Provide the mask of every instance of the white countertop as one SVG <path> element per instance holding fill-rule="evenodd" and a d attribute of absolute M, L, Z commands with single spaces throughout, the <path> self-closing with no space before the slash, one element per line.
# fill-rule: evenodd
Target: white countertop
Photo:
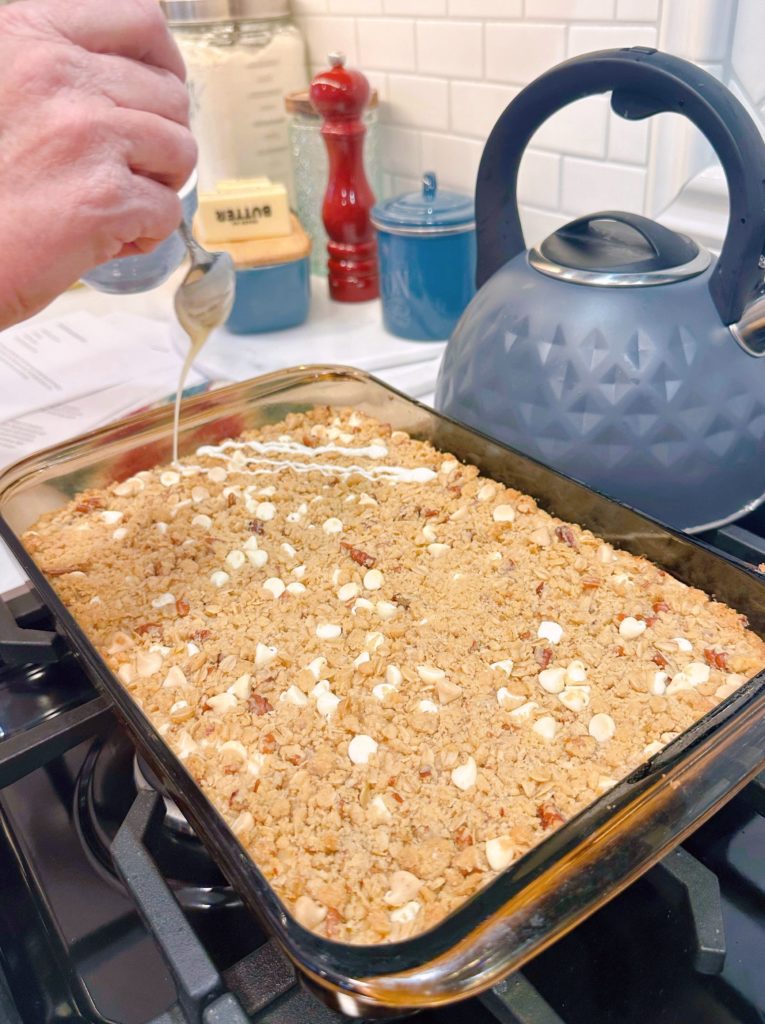
<path fill-rule="evenodd" d="M 436 376 L 445 343 L 409 342 L 392 336 L 383 329 L 380 301 L 361 303 L 335 303 L 328 298 L 325 278 L 313 277 L 312 282 L 312 302 L 308 320 L 301 326 L 283 331 L 259 335 L 234 335 L 222 330 L 213 335 L 194 367 L 209 380 L 241 380 L 284 367 L 310 363 L 335 363 L 354 366 L 367 370 L 402 391 L 427 403 L 432 401 Z M 44 311 L 28 321 L 29 326 L 80 311 L 102 318 L 116 312 L 149 318 L 155 322 L 151 329 L 171 332 L 172 343 L 178 352 L 178 369 L 187 342 L 173 316 L 173 293 L 183 271 L 179 271 L 163 286 L 151 292 L 122 296 L 104 294 L 82 287 L 66 292 Z M 0 541 L 0 594 L 23 583 L 24 577 L 14 559 Z M 125 353 L 126 363 L 135 372 L 136 360 L 140 359 L 141 339 L 137 337 L 134 350 Z M 155 397 L 156 381 L 146 380 L 147 396 Z"/>

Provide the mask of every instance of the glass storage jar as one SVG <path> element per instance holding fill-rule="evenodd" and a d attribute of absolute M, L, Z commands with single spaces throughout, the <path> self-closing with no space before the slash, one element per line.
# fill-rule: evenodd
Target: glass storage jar
<path fill-rule="evenodd" d="M 191 101 L 191 124 L 199 146 L 198 178 L 200 191 L 212 190 L 218 180 L 264 176 L 285 184 L 294 205 L 294 193 L 284 96 L 309 84 L 306 51 L 303 38 L 289 15 L 288 0 L 162 0 L 163 9 L 185 60 Z"/>
<path fill-rule="evenodd" d="M 295 209 L 301 222 L 312 241 L 311 260 L 311 273 L 327 276 L 327 238 L 322 219 L 322 206 L 328 179 L 328 162 L 325 144 L 321 134 L 322 119 L 312 105 L 307 89 L 287 95 L 285 104 L 289 119 L 289 134 L 295 195 Z M 367 178 L 377 200 L 382 199 L 382 173 L 379 154 L 378 111 L 378 93 L 372 89 L 369 103 L 363 117 L 366 133 L 364 140 L 364 164 Z"/>

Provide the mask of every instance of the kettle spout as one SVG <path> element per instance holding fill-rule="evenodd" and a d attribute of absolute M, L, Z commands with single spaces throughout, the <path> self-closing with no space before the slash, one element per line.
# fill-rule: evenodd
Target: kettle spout
<path fill-rule="evenodd" d="M 744 309 L 738 322 L 729 326 L 730 331 L 736 341 L 745 352 L 754 357 L 760 357 L 765 356 L 765 295 L 761 292 L 759 296 L 752 300 Z"/>

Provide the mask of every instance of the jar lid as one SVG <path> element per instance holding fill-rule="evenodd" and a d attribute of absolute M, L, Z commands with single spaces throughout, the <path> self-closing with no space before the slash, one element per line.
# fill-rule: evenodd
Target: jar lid
<path fill-rule="evenodd" d="M 285 107 L 288 113 L 298 113 L 302 115 L 314 117 L 320 122 L 321 117 L 311 102 L 309 91 L 306 89 L 287 94 L 284 99 Z M 379 104 L 379 97 L 376 89 L 371 89 L 369 101 L 366 109 L 376 109 Z"/>
<path fill-rule="evenodd" d="M 464 232 L 475 229 L 474 198 L 465 194 L 438 188 L 435 172 L 427 172 L 423 175 L 421 191 L 403 194 L 375 205 L 371 215 L 373 226 L 391 233 L 406 234 L 440 234 Z"/>
<path fill-rule="evenodd" d="M 219 22 L 253 20 L 267 20 L 289 16 L 289 0 L 160 0 L 161 6 L 169 24 L 173 26 L 213 24 Z"/>

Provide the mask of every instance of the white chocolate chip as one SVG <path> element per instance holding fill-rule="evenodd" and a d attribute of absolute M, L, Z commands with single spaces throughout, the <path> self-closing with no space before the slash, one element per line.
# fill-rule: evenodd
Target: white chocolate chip
<path fill-rule="evenodd" d="M 385 677 L 387 682 L 394 687 L 400 686 L 403 680 L 403 676 L 399 668 L 395 665 L 389 665 L 387 668 Z"/>
<path fill-rule="evenodd" d="M 317 682 L 321 677 L 321 673 L 327 662 L 325 657 L 319 656 L 311 661 L 307 668 Z"/>
<path fill-rule="evenodd" d="M 529 539 L 539 547 L 546 547 L 551 545 L 551 538 L 548 530 L 543 527 L 539 527 L 530 533 Z"/>
<path fill-rule="evenodd" d="M 437 541 L 437 535 L 434 527 L 431 523 L 427 523 L 423 527 L 422 532 L 422 536 L 428 543 Z"/>
<path fill-rule="evenodd" d="M 382 702 L 393 693 L 395 692 L 396 688 L 387 682 L 383 682 L 375 685 L 372 690 L 373 697 Z"/>
<path fill-rule="evenodd" d="M 444 554 L 452 548 L 449 544 L 441 543 L 432 543 L 427 546 L 428 551 L 433 557 L 438 557 Z"/>
<path fill-rule="evenodd" d="M 383 573 L 378 569 L 370 569 L 365 574 L 363 580 L 363 585 L 365 589 L 373 591 L 378 590 L 382 587 L 384 580 Z"/>
<path fill-rule="evenodd" d="M 210 516 L 205 514 L 196 514 L 191 521 L 191 525 L 205 530 L 209 530 L 213 522 Z"/>
<path fill-rule="evenodd" d="M 689 640 L 683 637 L 677 637 L 672 639 L 673 641 L 681 652 L 690 653 L 692 650 L 692 645 Z"/>
<path fill-rule="evenodd" d="M 654 741 L 644 746 L 643 755 L 647 758 L 653 757 L 657 753 L 662 750 L 664 745 L 658 741 Z"/>
<path fill-rule="evenodd" d="M 495 507 L 492 514 L 493 520 L 498 523 L 512 523 L 515 518 L 515 510 L 513 506 L 508 504 L 502 504 Z"/>
<path fill-rule="evenodd" d="M 426 699 L 419 701 L 417 707 L 420 712 L 427 713 L 437 713 L 439 710 L 438 706 L 431 700 Z"/>
<path fill-rule="evenodd" d="M 587 666 L 580 660 L 575 660 L 570 662 L 566 670 L 566 680 L 567 684 L 578 685 L 586 682 L 587 676 Z"/>
<path fill-rule="evenodd" d="M 268 561 L 268 553 L 264 550 L 247 550 L 245 553 L 252 566 L 256 568 L 263 568 Z"/>
<path fill-rule="evenodd" d="M 562 704 L 571 711 L 578 712 L 582 711 L 589 705 L 590 699 L 590 687 L 585 685 L 568 686 L 557 696 Z"/>
<path fill-rule="evenodd" d="M 297 552 L 295 548 L 290 544 L 285 542 L 281 544 L 281 551 L 289 558 L 294 558 Z"/>
<path fill-rule="evenodd" d="M 180 482 L 180 474 L 171 470 L 167 470 L 162 472 L 159 479 L 161 484 L 166 487 L 171 487 Z"/>
<path fill-rule="evenodd" d="M 316 635 L 319 639 L 330 640 L 338 639 L 342 634 L 342 627 L 339 625 L 327 623 L 321 623 L 316 628 Z"/>
<path fill-rule="evenodd" d="M 614 736 L 616 729 L 615 723 L 613 719 L 609 714 L 601 713 L 593 716 L 590 720 L 588 726 L 588 733 L 599 743 L 603 743 L 609 740 Z"/>
<path fill-rule="evenodd" d="M 327 914 L 327 908 L 323 905 L 316 902 L 307 895 L 301 895 L 296 901 L 294 906 L 293 913 L 296 920 L 306 929 L 313 930 L 317 928 L 324 920 Z"/>
<path fill-rule="evenodd" d="M 662 671 L 658 671 L 654 673 L 649 686 L 649 692 L 653 695 L 661 695 L 665 693 L 667 681 L 669 677 L 667 673 Z"/>
<path fill-rule="evenodd" d="M 253 535 L 247 538 L 243 544 L 242 547 L 245 552 L 255 551 L 259 548 L 257 537 Z"/>
<path fill-rule="evenodd" d="M 342 574 L 341 569 L 336 566 L 332 573 L 331 580 L 332 585 L 335 586 L 339 583 L 340 578 Z"/>
<path fill-rule="evenodd" d="M 200 653 L 200 649 L 198 645 L 192 641 L 186 644 L 186 649 L 188 657 L 192 657 Z"/>
<path fill-rule="evenodd" d="M 337 593 L 338 600 L 344 603 L 352 600 L 358 596 L 359 590 L 358 584 L 354 582 L 349 582 L 340 587 Z"/>
<path fill-rule="evenodd" d="M 250 697 L 251 691 L 251 678 L 249 674 L 245 673 L 238 677 L 232 685 L 228 687 L 228 692 L 232 694 L 239 700 L 246 700 Z"/>
<path fill-rule="evenodd" d="M 619 632 L 621 637 L 628 640 L 635 639 L 644 633 L 646 629 L 646 623 L 631 616 L 627 616 L 619 623 Z"/>
<path fill-rule="evenodd" d="M 373 652 L 383 645 L 385 641 L 383 634 L 377 631 L 372 631 L 367 633 L 365 640 L 365 646 L 368 651 Z"/>
<path fill-rule="evenodd" d="M 255 518 L 264 522 L 270 521 L 274 518 L 276 511 L 275 506 L 269 501 L 258 503 L 254 511 Z"/>
<path fill-rule="evenodd" d="M 541 687 L 548 692 L 556 694 L 561 692 L 565 686 L 566 670 L 560 667 L 555 667 L 542 670 L 539 674 L 538 680 Z"/>
<path fill-rule="evenodd" d="M 316 705 L 317 711 L 326 718 L 329 718 L 335 711 L 340 702 L 340 698 L 330 691 L 318 694 Z"/>
<path fill-rule="evenodd" d="M 288 703 L 298 707 L 302 707 L 308 705 L 308 699 L 296 685 L 292 684 L 280 695 L 280 701 Z"/>
<path fill-rule="evenodd" d="M 486 841 L 485 848 L 487 860 L 491 869 L 497 871 L 502 871 L 512 862 L 515 856 L 515 849 L 509 835 L 503 835 Z"/>
<path fill-rule="evenodd" d="M 471 788 L 475 785 L 477 778 L 477 769 L 476 762 L 470 755 L 465 763 L 454 768 L 451 773 L 451 781 L 460 789 L 465 791 Z"/>
<path fill-rule="evenodd" d="M 503 686 L 498 689 L 496 693 L 497 702 L 501 708 L 516 708 L 526 700 L 523 696 L 511 693 L 507 688 Z"/>
<path fill-rule="evenodd" d="M 386 601 L 378 601 L 376 605 L 376 611 L 380 618 L 384 620 L 390 620 L 395 616 L 398 609 L 396 604 Z"/>
<path fill-rule="evenodd" d="M 369 814 L 373 821 L 377 823 L 391 822 L 392 816 L 382 796 L 377 794 L 370 802 L 369 807 Z"/>
<path fill-rule="evenodd" d="M 371 737 L 365 734 L 360 734 L 353 737 L 348 746 L 348 756 L 352 763 L 358 765 L 367 764 L 371 756 L 376 753 L 378 746 L 377 742 Z"/>
<path fill-rule="evenodd" d="M 124 663 L 117 669 L 117 675 L 121 682 L 126 685 L 130 684 L 133 680 L 135 676 L 135 668 L 129 663 Z M 166 681 L 163 685 L 167 685 Z"/>
<path fill-rule="evenodd" d="M 490 665 L 490 668 L 494 670 L 500 670 L 505 673 L 506 676 L 510 676 L 512 672 L 514 664 L 512 659 L 507 659 L 495 662 Z"/>
<path fill-rule="evenodd" d="M 178 666 L 172 666 L 169 670 L 162 684 L 163 688 L 168 688 L 183 687 L 187 685 L 188 681 L 182 669 Z"/>
<path fill-rule="evenodd" d="M 190 706 L 187 700 L 182 699 L 173 703 L 170 707 L 168 712 L 171 717 L 175 716 L 176 718 L 186 717 L 185 712 Z"/>
<path fill-rule="evenodd" d="M 710 675 L 710 668 L 707 664 L 699 662 L 690 662 L 683 670 L 694 685 L 702 685 L 709 681 Z"/>
<path fill-rule="evenodd" d="M 598 789 L 604 791 L 608 790 L 612 788 L 616 785 L 618 780 L 608 777 L 602 777 L 598 780 L 597 787 Z"/>
<path fill-rule="evenodd" d="M 240 813 L 231 825 L 231 829 L 235 836 L 240 836 L 245 834 L 254 828 L 254 818 L 250 811 L 245 810 Z"/>
<path fill-rule="evenodd" d="M 445 679 L 446 675 L 445 671 L 439 668 L 428 665 L 417 665 L 416 670 L 418 675 L 422 681 L 428 684 L 434 684 L 441 680 Z"/>
<path fill-rule="evenodd" d="M 528 720 L 538 706 L 537 702 L 533 701 L 528 701 L 516 708 L 510 711 L 510 716 L 515 719 L 521 721 Z"/>
<path fill-rule="evenodd" d="M 459 463 L 453 460 L 444 460 L 441 464 L 440 469 L 440 473 L 448 476 L 458 468 Z"/>
<path fill-rule="evenodd" d="M 209 497 L 209 493 L 207 489 L 198 485 L 193 487 L 191 493 L 192 502 L 196 504 L 203 501 Z"/>
<path fill-rule="evenodd" d="M 144 489 L 144 482 L 134 477 L 126 480 L 114 486 L 114 493 L 118 496 L 130 496 Z"/>
<path fill-rule="evenodd" d="M 151 604 L 153 608 L 158 609 L 175 603 L 175 596 L 169 592 L 165 592 L 152 600 Z"/>
<path fill-rule="evenodd" d="M 114 525 L 122 519 L 124 514 L 122 511 L 112 510 L 101 511 L 101 519 L 108 525 Z"/>
<path fill-rule="evenodd" d="M 325 533 L 330 535 L 342 533 L 343 528 L 343 524 L 337 517 L 330 517 L 323 523 L 322 528 Z"/>
<path fill-rule="evenodd" d="M 354 667 L 358 667 L 363 664 L 370 662 L 370 655 L 368 651 L 363 651 L 354 659 L 353 664 Z"/>
<path fill-rule="evenodd" d="M 278 599 L 284 592 L 286 588 L 284 582 L 278 577 L 270 577 L 262 584 L 262 588 L 272 594 L 273 598 Z"/>
<path fill-rule="evenodd" d="M 557 731 L 557 723 L 553 716 L 547 715 L 541 717 L 534 722 L 531 729 L 546 740 L 551 741 L 554 737 Z"/>
<path fill-rule="evenodd" d="M 412 900 L 419 892 L 423 885 L 422 881 L 412 873 L 404 870 L 393 871 L 390 880 L 390 889 L 385 892 L 383 899 L 386 904 L 393 907 L 400 907 Z"/>
<path fill-rule="evenodd" d="M 215 586 L 219 588 L 224 586 L 229 582 L 230 578 L 229 574 L 222 570 L 215 570 L 210 576 L 210 582 Z"/>
<path fill-rule="evenodd" d="M 301 594 L 305 592 L 306 588 L 303 584 L 298 581 L 293 581 L 286 586 L 286 591 L 293 595 L 297 595 Z"/>
<path fill-rule="evenodd" d="M 262 643 L 257 643 L 256 648 L 256 652 L 255 663 L 257 668 L 261 668 L 271 663 L 276 657 L 278 653 L 278 649 L 274 646 L 269 646 Z"/>
<path fill-rule="evenodd" d="M 248 753 L 244 745 L 240 741 L 234 740 L 228 740 L 221 744 L 217 749 L 221 752 L 229 752 L 235 755 L 243 761 L 248 761 Z"/>
<path fill-rule="evenodd" d="M 491 484 L 488 483 L 481 486 L 476 495 L 478 501 L 483 502 L 491 500 L 495 493 L 495 487 Z"/>
<path fill-rule="evenodd" d="M 162 654 L 158 651 L 139 651 L 136 656 L 136 673 L 141 678 L 147 678 L 159 671 L 162 666 L 163 661 Z"/>
<path fill-rule="evenodd" d="M 370 611 L 374 609 L 374 606 L 372 602 L 364 598 L 358 598 L 354 603 L 351 610 L 354 615 L 359 611 L 363 610 Z"/>
<path fill-rule="evenodd" d="M 219 713 L 223 713 L 234 708 L 238 702 L 236 696 L 232 693 L 228 692 L 218 693 L 207 698 L 207 704 Z"/>
<path fill-rule="evenodd" d="M 269 497 L 273 496 L 276 492 L 276 487 L 272 485 L 269 485 L 258 490 L 258 495 L 262 496 Z"/>
<path fill-rule="evenodd" d="M 398 924 L 409 924 L 415 920 L 421 908 L 421 904 L 417 901 L 410 901 L 403 906 L 391 912 L 390 917 L 391 922 Z"/>
<path fill-rule="evenodd" d="M 441 705 L 445 705 L 450 703 L 462 695 L 462 687 L 445 678 L 437 681 L 435 685 L 437 695 Z"/>
<path fill-rule="evenodd" d="M 245 564 L 246 556 L 244 552 L 235 548 L 227 554 L 225 561 L 228 566 L 233 570 L 238 570 Z"/>
<path fill-rule="evenodd" d="M 302 580 L 305 574 L 306 570 L 306 565 L 301 565 L 296 567 L 292 571 L 292 575 L 294 575 L 297 580 Z"/>
<path fill-rule="evenodd" d="M 665 691 L 667 695 L 673 695 L 679 692 L 694 689 L 695 684 L 684 671 L 679 671 L 672 679 L 667 686 Z"/>
<path fill-rule="evenodd" d="M 612 547 L 607 544 L 601 544 L 597 552 L 598 561 L 602 564 L 608 564 L 614 560 L 614 552 Z"/>
<path fill-rule="evenodd" d="M 225 468 L 221 467 L 214 467 L 208 471 L 208 478 L 211 482 L 218 483 L 223 483 L 226 479 L 228 474 Z"/>
<path fill-rule="evenodd" d="M 113 531 L 112 536 L 115 541 L 119 541 L 124 540 L 128 533 L 128 530 L 124 527 L 119 527 Z"/>
<path fill-rule="evenodd" d="M 167 533 L 168 527 L 168 523 L 160 521 L 153 524 L 154 529 L 156 529 L 159 533 L 163 535 Z"/>
<path fill-rule="evenodd" d="M 558 644 L 563 636 L 564 630 L 557 622 L 551 621 L 542 621 L 538 627 L 537 636 L 538 639 L 546 639 L 553 644 Z"/>
<path fill-rule="evenodd" d="M 368 494 L 362 492 L 359 498 L 359 506 L 377 506 L 378 502 L 374 498 Z"/>

